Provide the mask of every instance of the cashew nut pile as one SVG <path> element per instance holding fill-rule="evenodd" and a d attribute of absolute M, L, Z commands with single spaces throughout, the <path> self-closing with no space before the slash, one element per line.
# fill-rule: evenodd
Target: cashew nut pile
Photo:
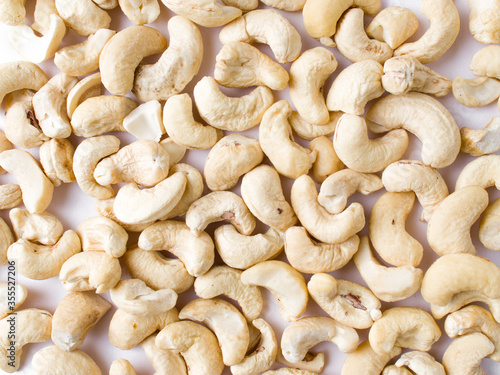
<path fill-rule="evenodd" d="M 500 0 L 125 0 L 0 0 L 0 347 L 0 374 L 73 375 L 255 375 L 262 374 L 421 375 L 500 374 L 500 255 L 500 172 Z"/>

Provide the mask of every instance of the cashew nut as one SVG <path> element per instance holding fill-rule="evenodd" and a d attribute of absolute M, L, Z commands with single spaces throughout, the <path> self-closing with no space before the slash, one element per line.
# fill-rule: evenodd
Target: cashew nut
<path fill-rule="evenodd" d="M 73 114 L 77 107 L 82 103 L 89 98 L 99 96 L 101 95 L 101 73 L 95 73 L 91 75 L 84 78 L 77 83 L 69 92 L 66 99 L 67 103 L 67 114 L 69 119 L 71 120 Z"/>
<path fill-rule="evenodd" d="M 126 251 L 126 246 L 128 239 L 128 235 L 124 228 L 112 220 L 101 216 L 97 216 L 85 220 L 79 223 L 76 231 L 81 240 L 83 251 L 103 251 L 116 258 L 121 257 Z"/>
<path fill-rule="evenodd" d="M 325 355 L 323 352 L 315 353 L 308 352 L 302 361 L 296 362 L 291 362 L 286 360 L 283 355 L 279 350 L 275 361 L 286 366 L 292 370 L 303 370 L 318 374 L 322 372 L 325 366 Z"/>
<path fill-rule="evenodd" d="M 159 143 L 161 136 L 166 132 L 163 124 L 162 113 L 162 107 L 158 100 L 152 100 L 140 105 L 126 116 L 123 121 L 123 125 L 126 130 L 137 138 L 144 140 L 148 139 Z M 176 163 L 170 163 L 171 165 Z"/>
<path fill-rule="evenodd" d="M 494 78 L 484 77 L 479 77 L 475 79 L 465 79 L 460 77 L 456 77 L 453 82 L 453 95 L 460 103 L 468 107 L 479 107 L 487 105 L 498 99 L 500 95 L 500 81 Z"/>
<path fill-rule="evenodd" d="M 82 36 L 88 36 L 91 34 L 95 33 L 100 29 L 104 29 L 109 28 L 111 22 L 111 18 L 106 11 L 102 9 L 91 0 L 80 0 L 76 1 L 70 0 L 55 0 L 55 5 L 58 13 L 68 27 L 72 29 L 78 34 Z"/>
<path fill-rule="evenodd" d="M 6 282 L 0 282 L 0 319 L 2 319 L 13 312 L 17 310 L 20 306 L 26 299 L 28 294 L 28 289 L 24 286 L 16 283 L 15 290 L 15 301 L 12 301 L 12 294 L 10 297 L 8 293 L 13 291 L 11 286 L 9 289 L 9 284 Z"/>
<path fill-rule="evenodd" d="M 149 24 L 155 21 L 158 17 L 160 13 L 160 9 L 159 5 L 158 0 L 119 0 L 118 2 L 121 9 L 128 19 L 134 23 L 140 25 L 145 24 Z"/>
<path fill-rule="evenodd" d="M 26 61 L 14 61 L 16 62 L 11 62 L 0 64 L 0 105 L 6 95 L 14 91 L 22 89 L 28 89 L 37 91 L 47 83 L 49 79 L 43 70 L 34 63 Z"/>
<path fill-rule="evenodd" d="M 51 14 L 58 15 L 58 13 L 55 5 L 55 1 L 51 0 L 38 0 L 35 5 L 34 14 L 34 23 L 30 26 L 33 30 L 43 35 L 45 35 L 49 30 L 50 28 Z"/>
<path fill-rule="evenodd" d="M 216 0 L 161 0 L 163 4 L 173 12 L 179 15 L 187 18 L 191 21 L 201 26 L 208 27 L 216 27 L 224 25 L 230 22 L 241 15 L 242 11 L 235 7 L 222 5 Z"/>
<path fill-rule="evenodd" d="M 500 79 L 500 71 L 497 66 L 497 62 L 500 58 L 500 46 L 496 45 L 491 45 L 493 46 L 484 47 L 474 54 L 471 60 L 470 68 L 473 73 L 478 76 L 484 76 L 492 78 Z"/>
<path fill-rule="evenodd" d="M 253 10 L 257 8 L 259 4 L 259 0 L 222 0 L 223 3 L 228 6 L 232 6 L 240 9 L 243 11 L 249 11 Z"/>
<path fill-rule="evenodd" d="M 329 176 L 345 167 L 341 160 L 338 157 L 336 153 L 331 140 L 325 136 L 321 136 L 312 140 L 309 144 L 309 148 L 312 152 L 316 151 L 317 156 L 315 161 L 313 164 L 311 174 L 316 183 L 323 183 L 327 178 Z"/>
<path fill-rule="evenodd" d="M 67 183 L 75 181 L 75 176 L 73 172 L 73 155 L 75 150 L 69 140 L 63 138 L 63 139 L 52 138 L 41 145 L 39 151 L 40 162 L 42 166 L 46 176 L 50 179 L 54 186 L 59 186 L 62 182 Z"/>
<path fill-rule="evenodd" d="M 389 365 L 384 368 L 381 374 L 382 375 L 413 375 L 413 373 L 409 370 L 404 367 L 398 367 L 395 365 Z"/>
<path fill-rule="evenodd" d="M 498 189 L 500 189 L 500 155 L 486 155 L 476 158 L 465 166 L 460 173 L 457 179 L 455 187 L 455 191 L 459 190 L 467 186 L 476 185 L 483 187 L 485 189 L 494 185 Z"/>
<path fill-rule="evenodd" d="M 296 111 L 292 111 L 292 113 L 289 118 L 289 122 L 294 132 L 302 138 L 312 140 L 318 137 L 324 136 L 328 137 L 334 134 L 337 122 L 343 113 L 341 112 L 330 112 L 330 116 L 328 124 L 322 125 L 312 124 L 304 120 Z"/>
<path fill-rule="evenodd" d="M 469 29 L 474 38 L 480 43 L 491 44 L 495 44 L 500 43 L 500 34 L 498 30 L 498 25 L 500 21 L 500 3 L 495 0 L 491 1 L 479 2 L 473 1 L 469 1 Z"/>
<path fill-rule="evenodd" d="M 5 266 L 8 262 L 7 251 L 10 246 L 14 241 L 14 237 L 9 227 L 4 220 L 0 219 L 0 266 Z M 16 224 L 13 223 L 14 229 Z M 0 307 L 0 309 L 2 308 L 4 307 Z M 2 315 L 0 312 L 0 316 Z"/>
<path fill-rule="evenodd" d="M 500 199 L 498 199 L 490 205 L 484 212 L 479 225 L 479 239 L 483 245 L 487 248 L 491 250 L 500 250 Z"/>
<path fill-rule="evenodd" d="M 305 370 L 294 368 L 283 367 L 276 370 L 269 370 L 261 374 L 264 375 L 317 375 L 317 373 L 312 371 Z M 267 0 L 265 1 L 269 1 L 271 0 Z"/>
<path fill-rule="evenodd" d="M 108 218 L 112 220 L 121 226 L 127 231 L 134 232 L 141 232 L 155 222 L 149 222 L 141 224 L 128 224 L 121 221 L 117 219 L 113 209 L 115 198 L 111 198 L 103 200 L 98 199 L 94 201 L 94 206 L 97 212 L 100 216 Z"/>
<path fill-rule="evenodd" d="M 479 156 L 496 152 L 496 151 L 500 150 L 500 117 L 493 117 L 491 121 L 482 129 L 471 129 L 463 126 L 460 130 L 462 139 L 461 152 L 463 152 L 475 156 Z"/>
<path fill-rule="evenodd" d="M 165 149 L 170 155 L 169 163 L 170 167 L 170 174 L 177 163 L 181 161 L 185 155 L 187 150 L 186 147 L 176 144 L 172 139 L 168 137 L 159 142 Z"/>
<path fill-rule="evenodd" d="M 435 375 L 446 375 L 443 365 L 437 361 L 429 354 L 425 352 L 419 351 L 411 351 L 403 354 L 396 362 L 396 366 L 400 368 L 406 368 L 402 366 L 407 366 L 412 372 L 418 375 L 430 374 Z"/>
<path fill-rule="evenodd" d="M 473 290 L 471 291 L 466 291 L 457 293 L 444 305 L 431 304 L 431 311 L 435 319 L 440 319 L 450 313 L 454 312 L 471 303 L 480 302 L 488 306 L 492 314 L 495 318 L 495 320 L 500 321 L 500 299 L 487 297 L 480 291 Z"/>
<path fill-rule="evenodd" d="M 388 44 L 393 51 L 405 41 L 413 35 L 417 31 L 419 22 L 415 14 L 410 10 L 406 8 L 397 6 L 391 6 L 384 9 L 377 14 L 367 28 L 366 33 L 369 37 Z"/>
<path fill-rule="evenodd" d="M 471 374 L 486 374 L 480 366 L 483 358 L 493 353 L 495 349 L 494 344 L 484 335 L 480 333 L 472 333 L 458 338 L 452 341 L 444 353 L 442 361 L 444 367 L 448 375 Z"/>
<path fill-rule="evenodd" d="M 389 353 L 381 355 L 377 354 L 370 346 L 369 339 L 360 344 L 355 352 L 349 353 L 344 362 L 341 371 L 341 375 L 363 374 L 364 375 L 380 375 L 384 368 L 391 359 L 401 353 L 401 348 L 396 346 L 395 345 Z"/>
<path fill-rule="evenodd" d="M 19 206 L 22 202 L 22 193 L 19 185 L 13 184 L 5 184 L 0 186 L 0 209 L 8 209 L 13 208 Z"/>
<path fill-rule="evenodd" d="M 27 211 L 18 208 L 14 208 L 9 213 L 9 217 L 14 231 L 18 239 L 23 239 L 28 241 L 37 242 L 46 245 L 53 245 L 57 243 L 63 234 L 63 227 L 61 222 L 53 215 L 47 212 L 36 213 L 32 214 Z"/>
<path fill-rule="evenodd" d="M 34 372 L 34 375 L 60 375 L 69 374 L 76 369 L 81 372 L 90 375 L 100 375 L 102 374 L 98 366 L 91 357 L 81 350 L 77 350 L 69 352 L 65 351 L 54 345 L 48 345 L 34 354 L 31 363 L 31 368 Z"/>
<path fill-rule="evenodd" d="M 109 371 L 109 375 L 137 375 L 137 374 L 134 368 L 128 360 L 124 359 L 120 359 L 113 361 L 110 367 Z"/>
<path fill-rule="evenodd" d="M 262 2 L 270 7 L 290 12 L 302 10 L 306 2 L 306 0 L 261 0 Z"/>
<path fill-rule="evenodd" d="M 26 17 L 25 0 L 5 0 L 0 2 L 0 22 L 10 26 L 19 25 L 25 23 Z"/>
<path fill-rule="evenodd" d="M 181 354 L 170 350 L 162 350 L 156 346 L 155 342 L 157 335 L 156 333 L 143 340 L 140 344 L 156 372 L 155 375 L 165 374 L 169 373 L 186 375 L 187 373 L 186 364 Z"/>

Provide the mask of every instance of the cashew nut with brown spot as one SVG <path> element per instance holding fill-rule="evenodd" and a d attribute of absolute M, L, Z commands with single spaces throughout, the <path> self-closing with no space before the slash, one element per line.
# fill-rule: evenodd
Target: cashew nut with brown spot
<path fill-rule="evenodd" d="M 452 341 L 444 353 L 442 361 L 444 367 L 448 375 L 471 374 L 486 374 L 480 366 L 481 364 L 481 360 L 494 352 L 495 348 L 494 344 L 484 335 L 480 333 L 472 333 L 461 337 L 460 337 Z"/>
<path fill-rule="evenodd" d="M 309 140 L 312 140 L 318 137 L 324 136 L 328 137 L 334 134 L 337 122 L 342 115 L 342 112 L 330 112 L 329 122 L 327 124 L 323 125 L 312 124 L 304 120 L 296 111 L 292 111 L 292 113 L 289 118 L 289 122 L 294 132 L 302 138 Z"/>
<path fill-rule="evenodd" d="M 53 245 L 57 243 L 63 234 L 63 227 L 61 222 L 53 215 L 48 212 L 44 212 L 31 214 L 27 211 L 18 208 L 14 208 L 9 213 L 9 217 L 15 233 L 18 239 L 23 239 L 28 241 L 37 242 L 44 245 Z"/>
<path fill-rule="evenodd" d="M 496 151 L 500 150 L 500 117 L 495 116 L 483 129 L 474 129 L 463 127 L 460 129 L 462 142 L 461 148 L 461 152 L 469 154 L 473 156 L 479 156 L 496 152 Z"/>
<path fill-rule="evenodd" d="M 82 243 L 82 251 L 104 251 L 116 258 L 121 257 L 126 251 L 126 245 L 129 237 L 124 228 L 112 220 L 101 216 L 97 216 L 85 220 L 79 223 L 76 231 L 80 238 Z"/>
<path fill-rule="evenodd" d="M 481 2 L 473 1 L 469 1 L 469 29 L 472 35 L 478 42 L 488 44 L 495 44 L 500 43 L 500 34 L 498 28 L 500 21 L 500 3 L 496 0 L 486 1 Z"/>
<path fill-rule="evenodd" d="M 388 44 L 393 49 L 395 49 L 412 36 L 417 31 L 419 22 L 415 14 L 409 9 L 397 6 L 391 6 L 384 9 L 377 14 L 367 28 L 366 32 L 369 37 Z"/>
<path fill-rule="evenodd" d="M 68 27 L 75 31 L 78 35 L 85 36 L 95 33 L 99 30 L 109 28 L 111 22 L 111 18 L 108 13 L 97 5 L 91 0 L 80 0 L 76 1 L 68 0 L 55 0 L 55 5 L 58 13 Z"/>
<path fill-rule="evenodd" d="M 216 27 L 224 25 L 230 22 L 242 14 L 241 10 L 233 6 L 226 6 L 221 4 L 216 0 L 161 0 L 163 4 L 173 12 L 179 15 L 187 18 L 191 21 L 201 26 L 208 27 Z"/>
<path fill-rule="evenodd" d="M 49 345 L 35 353 L 32 359 L 31 365 L 34 375 L 59 375 L 68 374 L 77 369 L 82 372 L 89 375 L 102 375 L 101 371 L 98 366 L 90 356 L 81 350 L 77 350 L 70 352 L 65 351 L 59 348 L 55 345 Z M 57 367 L 53 365 L 57 363 Z"/>
<path fill-rule="evenodd" d="M 500 189 L 500 155 L 484 155 L 486 156 L 481 156 L 468 163 L 461 171 L 456 181 L 455 190 L 459 190 L 467 186 L 476 185 L 483 187 L 485 189 L 494 185 L 498 189 Z"/>
<path fill-rule="evenodd" d="M 500 250 L 500 199 L 498 199 L 488 206 L 484 212 L 479 225 L 479 239 L 486 248 L 490 250 Z"/>
<path fill-rule="evenodd" d="M 0 104 L 6 95 L 14 91 L 22 89 L 28 89 L 36 91 L 43 87 L 49 80 L 44 71 L 34 63 L 26 61 L 14 61 L 16 62 L 11 62 L 0 64 Z"/>

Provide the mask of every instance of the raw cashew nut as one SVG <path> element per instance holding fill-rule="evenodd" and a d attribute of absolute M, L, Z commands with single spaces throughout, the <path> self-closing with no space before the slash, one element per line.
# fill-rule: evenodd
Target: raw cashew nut
<path fill-rule="evenodd" d="M 322 47 L 317 47 L 308 50 L 301 54 L 299 58 L 292 63 L 289 74 L 290 74 L 289 91 L 291 99 L 298 112 L 303 119 L 311 123 L 319 125 L 328 123 L 330 116 L 323 94 L 323 85 L 328 78 L 336 69 L 338 64 L 332 52 Z"/>
<path fill-rule="evenodd" d="M 113 361 L 110 367 L 109 371 L 109 375 L 137 375 L 137 374 L 134 368 L 127 359 L 119 359 L 114 361 Z"/>
<path fill-rule="evenodd" d="M 495 0 L 491 1 L 480 2 L 474 1 L 469 1 L 469 29 L 474 38 L 480 43 L 491 44 L 495 44 L 500 43 L 500 34 L 498 30 L 498 26 L 500 21 L 500 3 Z"/>
<path fill-rule="evenodd" d="M 87 335 L 112 306 L 107 300 L 91 291 L 89 292 L 72 292 L 66 295 L 58 304 L 53 316 L 51 337 L 53 342 L 60 348 L 66 351 L 73 351 L 82 345 Z"/>
<path fill-rule="evenodd" d="M 224 25 L 230 22 L 242 14 L 241 10 L 233 6 L 226 6 L 221 4 L 216 0 L 161 0 L 163 4 L 173 12 L 179 15 L 187 18 L 191 21 L 201 26 L 208 27 L 216 27 Z"/>
<path fill-rule="evenodd" d="M 115 198 L 111 198 L 109 199 L 101 200 L 97 199 L 94 203 L 94 207 L 99 215 L 108 218 L 112 220 L 121 226 L 127 231 L 134 232 L 141 232 L 150 225 L 155 222 L 149 222 L 141 224 L 128 224 L 121 221 L 117 219 L 113 209 Z"/>
<path fill-rule="evenodd" d="M 263 306 L 263 300 L 260 291 L 257 286 L 245 285 L 241 280 L 242 271 L 234 269 L 224 265 L 216 266 L 203 275 L 197 277 L 194 283 L 194 291 L 200 297 L 206 299 L 216 297 L 222 294 L 237 301 L 241 308 L 244 315 L 248 321 L 252 321 L 259 316 Z"/>
<path fill-rule="evenodd" d="M 318 373 L 311 371 L 294 368 L 283 367 L 276 370 L 269 370 L 261 374 L 264 375 L 315 375 Z M 267 0 L 265 1 L 269 1 L 271 0 Z"/>
<path fill-rule="evenodd" d="M 323 183 L 327 178 L 329 176 L 345 167 L 344 165 L 336 153 L 331 140 L 325 136 L 321 136 L 313 139 L 309 144 L 309 148 L 312 152 L 316 151 L 317 156 L 312 168 L 311 174 L 316 183 Z"/>
<path fill-rule="evenodd" d="M 500 299 L 496 298 L 488 298 L 480 291 L 473 290 L 471 291 L 466 291 L 457 293 L 444 305 L 431 304 L 431 311 L 435 319 L 440 319 L 448 314 L 456 311 L 469 304 L 476 302 L 483 303 L 488 306 L 496 321 L 500 321 Z"/>
<path fill-rule="evenodd" d="M 80 238 L 82 243 L 82 247 L 83 251 L 103 251 L 116 258 L 121 257 L 126 251 L 126 246 L 128 239 L 128 235 L 124 228 L 112 220 L 101 216 L 97 216 L 85 220 L 79 223 L 76 231 Z"/>
<path fill-rule="evenodd" d="M 384 9 L 377 14 L 367 28 L 366 33 L 369 37 L 388 44 L 391 49 L 395 49 L 401 45 L 405 41 L 409 38 L 417 31 L 419 22 L 415 14 L 409 9 L 397 6 L 392 6 Z"/>
<path fill-rule="evenodd" d="M 45 35 L 49 30 L 50 26 L 51 14 L 58 15 L 58 13 L 55 5 L 55 1 L 49 0 L 40 0 L 36 2 L 34 12 L 34 23 L 30 26 L 33 30 L 43 35 Z"/>
<path fill-rule="evenodd" d="M 296 226 L 287 229 L 285 233 L 285 252 L 288 260 L 291 265 L 300 272 L 314 274 L 321 272 L 332 272 L 341 268 L 348 263 L 354 254 L 358 250 L 359 242 L 359 237 L 355 235 L 352 236 L 345 241 L 337 244 L 323 243 L 319 243 L 313 240 L 309 237 L 305 228 Z"/>
<path fill-rule="evenodd" d="M 449 111 L 437 100 L 427 95 L 415 92 L 410 92 L 403 95 L 389 95 L 377 101 L 369 110 L 366 117 L 369 129 L 376 133 L 384 132 L 398 128 L 402 128 L 416 135 L 422 141 L 422 159 L 424 163 L 434 168 L 442 168 L 451 164 L 456 158 L 460 149 L 460 134 L 458 126 Z"/>
<path fill-rule="evenodd" d="M 288 367 L 292 371 L 304 370 L 309 372 L 318 374 L 322 372 L 325 366 L 325 353 L 321 352 L 315 353 L 308 352 L 302 361 L 296 362 L 291 362 L 286 360 L 283 355 L 279 350 L 275 361 Z"/>
<path fill-rule="evenodd" d="M 180 353 L 177 353 L 170 350 L 162 350 L 156 346 L 155 341 L 157 336 L 156 332 L 141 342 L 141 346 L 156 372 L 156 374 L 165 374 L 169 373 L 186 375 L 187 373 L 186 365 L 184 360 Z"/>
<path fill-rule="evenodd" d="M 18 284 L 15 287 L 15 301 L 12 301 L 12 296 L 9 296 L 8 292 L 12 292 L 12 287 L 9 288 L 9 284 L 6 282 L 0 282 L 0 319 L 2 319 L 18 309 L 22 303 L 26 300 L 28 294 L 28 290 L 25 286 Z"/>
<path fill-rule="evenodd" d="M 0 186 L 0 209 L 8 209 L 13 208 L 19 206 L 22 202 L 22 194 L 20 186 L 16 184 L 5 184 Z"/>
<path fill-rule="evenodd" d="M 393 50 L 387 43 L 374 39 L 370 39 L 366 33 L 364 26 L 364 13 L 362 9 L 353 8 L 347 11 L 339 21 L 337 30 L 334 39 L 337 46 L 342 55 L 352 62 L 357 62 L 370 59 L 378 62 L 382 64 L 387 60 L 393 56 Z"/>
<path fill-rule="evenodd" d="M 76 1 L 70 0 L 55 0 L 55 4 L 58 14 L 64 21 L 68 27 L 72 29 L 78 34 L 82 36 L 88 36 L 91 34 L 95 33 L 100 29 L 109 28 L 111 22 L 111 18 L 106 11 L 102 9 L 91 0 L 80 0 Z"/>
<path fill-rule="evenodd" d="M 435 375 L 446 375 L 443 365 L 437 361 L 429 354 L 425 352 L 419 351 L 411 351 L 403 354 L 396 362 L 396 366 L 400 368 L 406 368 L 402 366 L 408 367 L 412 372 L 418 375 L 430 374 Z"/>
<path fill-rule="evenodd" d="M 286 88 L 289 80 L 288 72 L 279 64 L 275 62 L 250 44 L 242 42 L 233 42 L 224 45 L 216 57 L 216 61 L 214 73 L 214 77 L 217 82 L 222 85 L 228 87 L 240 88 L 254 86 L 266 86 L 273 90 L 282 90 Z"/>
<path fill-rule="evenodd" d="M 0 64 L 0 104 L 6 95 L 14 91 L 22 89 L 38 90 L 48 82 L 48 78 L 44 71 L 35 64 L 27 61 L 18 61 L 14 62 L 11 62 Z"/>
<path fill-rule="evenodd" d="M 14 237 L 9 227 L 3 219 L 0 219 L 0 266 L 5 266 L 8 262 L 7 251 L 11 244 L 14 243 Z M 3 309 L 2 305 L 0 305 L 0 309 Z M 0 312 L 0 316 L 2 315 Z"/>
<path fill-rule="evenodd" d="M 382 174 L 382 181 L 387 191 L 392 192 L 403 192 L 414 191 L 423 209 L 420 220 L 428 222 L 432 216 L 433 213 L 438 206 L 448 195 L 448 189 L 446 183 L 438 171 L 430 167 L 419 161 L 413 160 L 400 160 L 389 165 Z"/>
<path fill-rule="evenodd" d="M 241 275 L 241 281 L 247 285 L 256 285 L 268 289 L 277 301 L 281 317 L 287 322 L 296 321 L 305 311 L 308 300 L 308 294 L 306 284 L 303 276 L 295 269 L 286 263 L 281 261 L 269 260 L 255 265 L 244 271 Z"/>
<path fill-rule="evenodd" d="M 67 352 L 59 348 L 55 345 L 49 345 L 35 353 L 32 359 L 31 368 L 34 372 L 34 375 L 58 375 L 69 374 L 76 369 L 81 372 L 90 375 L 100 375 L 102 374 L 98 366 L 91 357 L 81 350 L 76 350 L 71 352 Z M 53 365 L 57 363 L 57 367 Z"/>
<path fill-rule="evenodd" d="M 53 245 L 57 243 L 63 234 L 63 227 L 61 222 L 53 215 L 47 212 L 44 212 L 32 214 L 27 211 L 18 208 L 14 208 L 9 213 L 9 217 L 15 234 L 18 239 L 23 239 L 28 241 L 37 242 L 44 245 Z"/>
<path fill-rule="evenodd" d="M 292 111 L 292 113 L 289 118 L 289 122 L 294 132 L 302 138 L 309 140 L 312 140 L 318 137 L 324 136 L 328 137 L 334 134 L 337 122 L 343 113 L 341 112 L 330 112 L 330 118 L 328 123 L 324 125 L 320 125 L 312 124 L 304 120 L 296 111 Z"/>
<path fill-rule="evenodd" d="M 233 6 L 242 10 L 243 11 L 249 11 L 253 10 L 257 8 L 259 4 L 259 0 L 222 0 L 223 3 L 228 6 Z"/>
<path fill-rule="evenodd" d="M 474 54 L 471 60 L 470 67 L 471 71 L 476 75 L 481 77 L 484 76 L 492 78 L 500 79 L 500 71 L 497 66 L 497 62 L 500 58 L 500 46 L 496 45 L 491 45 L 493 46 L 484 47 Z"/>
<path fill-rule="evenodd" d="M 488 193 L 481 186 L 468 186 L 451 194 L 442 201 L 435 210 L 427 226 L 427 240 L 431 248 L 440 256 L 447 254 L 461 252 L 473 254 L 477 253 L 470 234 L 471 226 L 478 220 L 480 215 L 488 207 Z"/>
<path fill-rule="evenodd" d="M 398 267 L 387 267 L 381 264 L 374 256 L 370 247 L 368 237 L 364 236 L 361 239 L 358 251 L 353 258 L 357 268 L 366 284 L 379 299 L 386 302 L 392 302 L 401 300 L 409 297 L 418 291 L 422 282 L 423 274 L 422 270 L 409 265 Z"/>
<path fill-rule="evenodd" d="M 262 2 L 270 7 L 290 12 L 302 10 L 306 2 L 306 0 L 261 0 Z"/>
<path fill-rule="evenodd" d="M 121 9 L 128 19 L 134 23 L 140 25 L 145 24 L 149 24 L 155 21 L 158 17 L 160 13 L 160 8 L 158 0 L 119 0 L 118 2 Z"/>
<path fill-rule="evenodd" d="M 480 333 L 471 333 L 471 334 L 460 337 L 452 341 L 444 353 L 442 361 L 444 367 L 448 375 L 469 374 L 486 374 L 480 366 L 481 360 L 494 352 L 495 348 L 494 344 L 484 335 Z"/>
<path fill-rule="evenodd" d="M 365 220 L 363 207 L 358 202 L 353 203 L 341 213 L 334 215 L 329 213 L 318 202 L 318 195 L 314 181 L 307 175 L 303 175 L 293 182 L 291 193 L 291 200 L 292 206 L 300 222 L 307 230 L 310 234 L 320 241 L 332 244 L 338 244 L 345 241 L 363 228 Z"/>
<path fill-rule="evenodd" d="M 381 374 L 382 375 L 413 375 L 413 373 L 409 370 L 404 367 L 398 367 L 395 365 L 389 365 L 384 368 Z"/>
<path fill-rule="evenodd" d="M 331 275 L 324 273 L 318 273 L 313 275 L 307 285 L 309 293 L 315 302 L 329 315 L 337 321 L 349 327 L 360 329 L 369 328 L 375 321 L 381 317 L 381 303 L 370 290 L 360 285 L 350 281 L 344 280 L 337 280 Z"/>
<path fill-rule="evenodd" d="M 157 142 L 163 145 L 160 141 L 161 137 L 166 132 L 164 126 L 162 116 L 162 106 L 158 100 L 152 100 L 140 105 L 126 116 L 123 121 L 123 125 L 126 130 L 137 138 L 143 140 L 151 140 Z M 177 162 L 171 162 L 168 164 L 172 165 Z"/>
<path fill-rule="evenodd" d="M 342 366 L 341 375 L 363 374 L 364 375 L 380 375 L 387 364 L 391 359 L 401 353 L 401 348 L 396 346 L 387 354 L 379 355 L 372 349 L 368 340 L 367 340 L 360 344 L 355 352 L 349 353 Z"/>
<path fill-rule="evenodd" d="M 413 206 L 415 196 L 414 192 L 397 193 L 387 192 L 380 197 L 372 208 L 369 221 L 369 236 L 374 248 L 383 260 L 390 264 L 398 267 L 408 265 L 418 268 L 423 256 L 423 247 L 418 240 L 412 237 L 405 229 L 405 222 Z"/>
<path fill-rule="evenodd" d="M 468 79 L 457 77 L 453 81 L 453 85 L 452 85 L 454 97 L 462 104 L 468 107 L 479 107 L 487 105 L 498 99 L 500 95 L 500 81 L 494 78 L 484 77 L 480 77 L 473 79 Z"/>
<path fill-rule="evenodd" d="M 69 183 L 76 180 L 73 170 L 73 157 L 75 150 L 70 141 L 64 138 L 62 139 L 53 138 L 41 144 L 39 151 L 40 162 L 47 177 L 50 179 L 54 186 L 58 186 L 62 183 Z"/>
<path fill-rule="evenodd" d="M 294 61 L 300 54 L 302 47 L 301 36 L 286 18 L 276 11 L 267 9 L 259 9 L 247 13 L 233 21 L 224 27 L 219 34 L 219 39 L 223 45 L 231 42 L 262 43 L 269 45 L 277 61 L 282 64 Z"/>
<path fill-rule="evenodd" d="M 260 234 L 249 236 L 240 234 L 234 226 L 229 224 L 218 227 L 214 233 L 214 240 L 218 252 L 225 264 L 238 269 L 246 269 L 258 263 L 274 258 L 280 253 L 283 248 L 284 243 L 279 233 L 275 230 L 271 228 L 264 234 Z"/>
<path fill-rule="evenodd" d="M 26 21 L 26 17 L 25 0 L 5 0 L 0 3 L 0 22 L 10 26 L 18 25 L 22 24 Z"/>
<path fill-rule="evenodd" d="M 168 29 L 170 37 L 170 46 L 155 64 L 149 65 L 143 64 L 139 65 L 135 72 L 133 91 L 137 98 L 142 101 L 159 100 L 165 100 L 174 95 L 180 93 L 198 72 L 200 68 L 203 57 L 203 43 L 200 31 L 195 24 L 182 17 L 172 17 L 168 23 Z M 183 5 L 187 2 L 184 0 Z"/>
<path fill-rule="evenodd" d="M 430 26 L 422 37 L 415 42 L 404 44 L 394 51 L 394 56 L 407 55 L 413 55 L 423 64 L 431 63 L 437 60 L 451 47 L 459 33 L 460 25 L 460 20 L 458 11 L 452 0 L 423 0 L 421 4 L 421 11 L 430 22 Z"/>
<path fill-rule="evenodd" d="M 484 155 L 486 156 L 481 156 L 475 159 L 464 167 L 460 173 L 456 181 L 455 190 L 459 190 L 467 186 L 476 185 L 483 187 L 485 189 L 494 185 L 498 189 L 500 189 L 500 155 Z"/>
<path fill-rule="evenodd" d="M 92 97 L 100 96 L 102 94 L 101 73 L 95 73 L 91 75 L 86 77 L 81 80 L 73 87 L 68 94 L 67 99 L 67 113 L 70 120 L 76 108 L 86 100 Z"/>
<path fill-rule="evenodd" d="M 199 81 L 194 88 L 193 93 L 195 102 L 200 115 L 208 124 L 218 129 L 232 131 L 242 131 L 247 130 L 259 124 L 266 110 L 272 105 L 274 100 L 272 92 L 268 87 L 260 86 L 255 89 L 247 95 L 240 97 L 230 97 L 221 92 L 214 78 L 207 76 Z"/>
<path fill-rule="evenodd" d="M 495 200 L 484 212 L 479 225 L 479 239 L 484 246 L 488 249 L 493 250 L 500 250 L 500 199 Z"/>
<path fill-rule="evenodd" d="M 471 129 L 463 126 L 460 130 L 462 139 L 461 152 L 475 156 L 479 156 L 496 152 L 496 151 L 500 150 L 500 117 L 493 117 L 491 121 L 482 129 Z"/>

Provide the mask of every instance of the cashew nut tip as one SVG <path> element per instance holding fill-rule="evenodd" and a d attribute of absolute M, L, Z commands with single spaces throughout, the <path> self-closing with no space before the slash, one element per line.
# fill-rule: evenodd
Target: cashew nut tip
<path fill-rule="evenodd" d="M 128 360 L 124 359 L 120 359 L 113 361 L 110 367 L 109 371 L 109 375 L 137 375 L 137 373 L 134 368 Z"/>
<path fill-rule="evenodd" d="M 216 27 L 225 25 L 241 15 L 243 11 L 233 6 L 228 6 L 220 4 L 217 0 L 161 0 L 163 4 L 173 12 L 179 15 L 187 18 L 191 21 L 201 26 L 208 27 Z"/>
<path fill-rule="evenodd" d="M 334 134 L 335 129 L 338 121 L 343 114 L 342 112 L 330 112 L 329 122 L 327 124 L 323 125 L 312 124 L 304 120 L 296 111 L 292 111 L 292 113 L 289 118 L 289 122 L 294 132 L 302 138 L 309 140 L 312 140 L 319 137 L 324 136 L 328 137 Z"/>
<path fill-rule="evenodd" d="M 149 24 L 155 21 L 158 17 L 160 13 L 160 8 L 158 0 L 141 0 L 140 2 L 136 2 L 132 0 L 119 0 L 118 2 L 121 9 L 128 19 L 134 23 L 140 25 L 145 24 Z"/>
<path fill-rule="evenodd" d="M 316 159 L 313 165 L 311 173 L 314 180 L 318 183 L 323 183 L 329 176 L 346 167 L 339 158 L 335 151 L 332 141 L 324 135 L 313 139 L 309 144 L 309 148 L 313 153 L 315 150 L 317 154 Z"/>
<path fill-rule="evenodd" d="M 0 64 L 0 104 L 6 95 L 14 91 L 22 89 L 38 90 L 48 82 L 48 78 L 44 71 L 35 64 L 27 61 L 15 61 L 17 62 L 12 62 Z"/>
<path fill-rule="evenodd" d="M 46 175 L 56 187 L 64 183 L 70 183 L 76 180 L 73 170 L 73 157 L 75 150 L 73 146 L 69 140 L 64 138 L 60 139 L 56 138 L 52 138 L 41 145 L 39 151 L 40 162 Z"/>

